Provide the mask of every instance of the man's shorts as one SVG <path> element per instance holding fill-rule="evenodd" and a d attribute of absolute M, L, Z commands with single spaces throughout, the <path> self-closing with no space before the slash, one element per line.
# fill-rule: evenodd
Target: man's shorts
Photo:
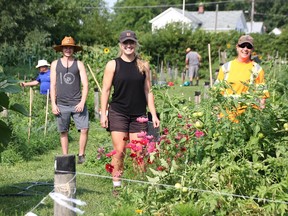
<path fill-rule="evenodd" d="M 189 66 L 189 70 L 188 68 L 189 72 L 189 78 L 195 78 L 199 76 L 198 72 L 199 70 L 199 66 L 197 65 L 192 65 L 194 66 Z"/>
<path fill-rule="evenodd" d="M 61 132 L 65 132 L 69 131 L 69 127 L 71 119 L 71 117 L 72 117 L 75 123 L 75 125 L 78 131 L 79 131 L 82 129 L 88 129 L 89 127 L 89 114 L 86 106 L 85 104 L 84 109 L 80 114 L 79 112 L 75 112 L 75 106 L 69 106 L 57 105 L 60 110 L 60 114 L 58 116 L 57 114 L 58 131 Z"/>
<path fill-rule="evenodd" d="M 143 117 L 147 118 L 147 116 L 143 115 L 129 115 L 120 113 L 113 110 L 110 105 L 108 112 L 108 129 L 110 132 L 115 131 L 119 132 L 138 133 L 142 131 L 147 131 L 148 126 L 146 121 L 145 123 L 138 122 L 135 120 L 139 117 Z"/>

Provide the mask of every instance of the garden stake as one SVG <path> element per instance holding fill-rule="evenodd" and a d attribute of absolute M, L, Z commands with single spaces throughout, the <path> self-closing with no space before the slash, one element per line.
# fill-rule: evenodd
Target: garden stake
<path fill-rule="evenodd" d="M 47 91 L 46 107 L 45 122 L 44 132 L 44 136 L 46 136 L 46 132 L 47 124 L 48 113 L 49 99 L 49 88 Z"/>
<path fill-rule="evenodd" d="M 213 80 L 212 76 L 212 72 L 211 59 L 211 53 L 210 44 L 208 44 L 208 51 L 209 61 L 209 65 L 210 79 L 210 87 L 212 87 Z"/>
<path fill-rule="evenodd" d="M 31 130 L 32 118 L 32 110 L 33 96 L 33 90 L 31 86 L 30 88 L 30 102 L 29 115 L 29 119 L 28 134 L 28 143 L 30 143 L 30 134 Z"/>
<path fill-rule="evenodd" d="M 87 64 L 87 65 L 92 76 L 94 80 L 95 81 L 98 88 L 100 92 L 101 94 L 102 92 L 102 91 L 98 82 L 96 78 L 93 73 L 89 64 Z"/>
<path fill-rule="evenodd" d="M 201 100 L 201 92 L 199 91 L 195 91 L 195 99 L 194 97 L 195 103 L 196 105 L 200 104 Z"/>

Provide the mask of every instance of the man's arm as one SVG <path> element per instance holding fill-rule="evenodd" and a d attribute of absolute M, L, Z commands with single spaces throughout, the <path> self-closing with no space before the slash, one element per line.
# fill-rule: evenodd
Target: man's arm
<path fill-rule="evenodd" d="M 57 60 L 56 60 L 51 63 L 50 74 L 50 95 L 52 110 L 53 114 L 57 115 L 61 112 L 60 111 L 57 106 L 56 101 L 56 70 Z"/>

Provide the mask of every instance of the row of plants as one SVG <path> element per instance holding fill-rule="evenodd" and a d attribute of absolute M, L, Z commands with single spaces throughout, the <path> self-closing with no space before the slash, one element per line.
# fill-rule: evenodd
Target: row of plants
<path fill-rule="evenodd" d="M 266 65 L 266 79 L 271 96 L 268 100 L 263 110 L 255 109 L 258 104 L 259 93 L 253 90 L 240 101 L 229 98 L 223 98 L 220 93 L 221 86 L 211 88 L 208 93 L 210 98 L 203 99 L 199 105 L 191 101 L 171 95 L 174 87 L 167 86 L 165 90 L 154 88 L 157 105 L 157 109 L 160 113 L 161 122 L 160 137 L 156 140 L 148 134 L 138 134 L 143 138 L 140 142 L 145 152 L 144 156 L 138 156 L 130 152 L 131 147 L 136 152 L 135 141 L 131 140 L 126 147 L 127 163 L 126 167 L 129 178 L 136 179 L 146 182 L 146 184 L 127 184 L 123 189 L 119 201 L 123 205 L 135 204 L 142 215 L 191 215 L 191 211 L 195 215 L 284 215 L 288 212 L 287 199 L 287 183 L 288 137 L 287 80 L 284 75 L 288 70 L 287 66 L 276 65 L 272 63 Z M 103 148 L 98 153 L 101 157 L 93 162 L 98 165 L 105 166 L 109 174 L 112 170 L 109 157 L 113 155 L 113 151 L 109 153 L 110 149 L 106 149 L 106 153 Z M 147 172 L 135 175 L 130 166 L 134 164 L 147 164 Z M 246 111 L 240 115 L 231 115 L 239 105 L 247 106 Z"/>
<path fill-rule="evenodd" d="M 206 32 L 199 30 L 193 32 L 188 29 L 182 29 L 181 25 L 170 25 L 165 29 L 161 29 L 154 33 L 148 32 L 136 32 L 140 42 L 140 47 L 139 52 L 148 56 L 152 66 L 159 72 L 162 64 L 166 68 L 171 67 L 178 68 L 180 72 L 184 67 L 186 47 L 190 47 L 201 55 L 203 60 L 200 66 L 206 70 L 209 68 L 209 62 L 208 43 L 211 47 L 211 59 L 218 68 L 220 62 L 219 57 L 219 52 L 226 51 L 228 59 L 235 57 L 235 46 L 241 33 L 235 31 L 227 32 Z M 25 65 L 30 69 L 35 67 L 34 66 L 40 58 L 46 59 L 50 62 L 60 56 L 52 49 L 50 35 L 37 30 L 27 34 L 27 37 L 22 44 L 10 42 L 7 42 L 0 45 L 1 49 L 0 54 L 1 64 L 7 73 L 11 73 L 10 66 Z M 283 57 L 286 55 L 285 44 L 287 31 L 283 30 L 283 33 L 279 36 L 264 34 L 252 34 L 255 40 L 255 51 L 264 61 L 271 57 Z M 78 57 L 86 62 L 94 61 L 100 72 L 103 73 L 104 66 L 100 65 L 102 61 L 107 62 L 106 55 L 105 56 L 102 49 L 114 50 L 118 48 L 116 39 L 113 45 L 98 44 L 86 46 L 84 43 L 84 51 Z M 102 52 L 98 52 L 100 49 Z"/>

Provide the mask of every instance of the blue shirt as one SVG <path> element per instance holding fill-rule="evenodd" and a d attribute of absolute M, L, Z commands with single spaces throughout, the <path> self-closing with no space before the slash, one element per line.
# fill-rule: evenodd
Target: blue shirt
<path fill-rule="evenodd" d="M 44 94 L 47 95 L 47 91 L 50 90 L 50 70 L 46 71 L 48 72 L 43 72 L 39 73 L 39 74 L 36 79 L 40 84 L 40 94 Z"/>

